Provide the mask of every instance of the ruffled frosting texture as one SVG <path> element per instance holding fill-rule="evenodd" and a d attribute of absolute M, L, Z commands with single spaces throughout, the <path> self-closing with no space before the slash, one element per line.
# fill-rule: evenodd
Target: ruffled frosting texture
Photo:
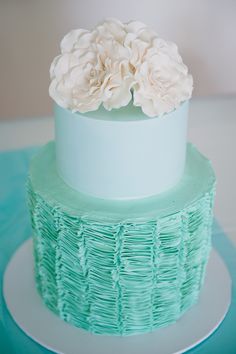
<path fill-rule="evenodd" d="M 55 178 L 54 159 L 50 160 L 47 153 L 50 149 L 34 159 L 31 169 L 28 184 L 28 196 L 34 235 L 35 277 L 38 290 L 46 306 L 66 321 L 73 325 L 98 334 L 121 335 L 128 335 L 147 332 L 174 322 L 197 301 L 204 279 L 211 243 L 212 208 L 215 188 L 215 179 L 211 169 L 194 150 L 189 150 L 193 166 L 200 165 L 205 172 L 205 177 L 200 184 L 197 177 L 186 176 L 186 181 L 179 191 L 172 191 L 170 198 L 178 203 L 174 206 L 156 208 L 152 206 L 153 201 L 139 202 L 140 217 L 124 202 L 119 204 L 125 208 L 124 213 L 115 211 L 116 207 L 104 201 L 105 206 L 99 208 L 89 199 L 87 208 L 81 196 L 63 183 L 59 178 Z M 198 192 L 190 197 L 188 192 L 184 197 L 185 202 L 180 209 L 177 199 L 183 198 L 182 187 L 185 191 L 190 180 L 193 185 L 199 183 Z M 169 196 L 161 196 L 164 205 Z M 63 194 L 70 195 L 66 203 Z M 147 213 L 148 202 L 151 211 Z M 111 213 L 102 210 L 106 207 Z M 158 204 L 159 197 L 154 203 Z"/>
<path fill-rule="evenodd" d="M 80 29 L 69 32 L 61 42 L 61 54 L 53 60 L 50 70 L 51 83 L 49 89 L 50 96 L 61 106 L 74 112 L 78 111 L 82 113 L 95 110 L 102 104 L 108 110 L 125 106 L 129 103 L 133 95 L 133 104 L 141 107 L 144 113 L 151 117 L 157 116 L 177 108 L 180 103 L 190 98 L 192 91 L 192 78 L 182 60 L 175 44 L 160 39 L 156 33 L 141 22 L 133 21 L 125 24 L 115 19 L 107 19 L 104 23 L 100 24 L 91 31 Z"/>

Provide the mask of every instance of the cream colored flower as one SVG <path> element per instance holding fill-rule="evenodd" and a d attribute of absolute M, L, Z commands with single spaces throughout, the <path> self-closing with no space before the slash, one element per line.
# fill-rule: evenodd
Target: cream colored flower
<path fill-rule="evenodd" d="M 52 80 L 49 89 L 50 96 L 61 106 L 69 109 L 75 112 L 75 111 L 86 112 L 92 110 L 96 110 L 100 105 L 102 101 L 102 84 L 104 80 L 104 72 L 101 67 L 100 63 L 97 62 L 97 56 L 95 51 L 91 49 L 89 45 L 85 48 L 78 48 L 70 52 L 65 52 L 53 60 L 50 70 L 51 78 Z"/>
<path fill-rule="evenodd" d="M 96 29 L 97 34 L 96 39 L 96 44 L 99 51 L 100 59 L 104 66 L 106 73 L 106 81 L 105 96 L 103 99 L 103 105 L 107 110 L 111 110 L 113 108 L 119 108 L 128 105 L 132 97 L 131 91 L 134 81 L 133 75 L 130 69 L 130 65 L 129 61 L 130 53 L 128 49 L 124 47 L 124 42 L 126 34 L 124 26 L 120 21 L 113 19 L 107 19 L 104 23 L 97 26 Z"/>
<path fill-rule="evenodd" d="M 140 106 L 145 114 L 152 117 L 166 113 L 177 107 L 181 102 L 190 98 L 192 91 L 192 78 L 188 73 L 187 67 L 183 63 L 175 44 L 160 39 L 157 34 L 141 22 L 133 21 L 125 24 L 115 19 L 108 19 L 91 31 L 80 29 L 69 32 L 63 39 L 61 43 L 61 55 L 55 58 L 50 69 L 51 83 L 49 89 L 50 96 L 61 106 L 73 111 L 86 112 L 98 109 L 101 104 L 108 110 L 119 108 L 128 104 L 132 97 L 131 91 L 133 91 L 133 102 L 135 106 Z"/>
<path fill-rule="evenodd" d="M 64 37 L 61 43 L 61 48 L 62 54 L 55 58 L 50 69 L 51 83 L 49 89 L 50 96 L 62 107 L 68 108 L 74 112 L 78 111 L 82 113 L 95 110 L 102 104 L 106 109 L 119 108 L 128 104 L 132 97 L 130 90 L 133 83 L 133 77 L 129 67 L 129 51 L 122 45 L 122 41 L 120 37 L 115 38 L 112 34 L 104 36 L 104 33 L 108 33 L 106 29 L 107 25 L 113 32 L 117 24 L 110 21 L 99 26 L 91 32 L 82 30 L 74 30 Z"/>
<path fill-rule="evenodd" d="M 188 74 L 188 69 L 183 63 L 181 56 L 179 55 L 177 46 L 173 43 L 165 41 L 158 37 L 157 33 L 150 29 L 144 24 L 140 22 L 134 21 L 126 25 L 127 34 L 124 45 L 130 49 L 130 63 L 134 77 L 133 95 L 134 105 L 140 106 L 145 114 L 151 117 L 157 116 L 169 112 L 178 107 L 181 102 L 186 100 L 191 97 L 193 83 L 191 75 Z"/>
<path fill-rule="evenodd" d="M 188 69 L 183 63 L 176 45 L 172 43 L 163 41 L 162 39 L 156 38 L 152 41 L 152 46 L 147 49 L 143 54 L 142 59 L 136 63 L 134 76 L 135 80 L 134 91 L 133 95 L 134 99 L 134 105 L 140 106 L 145 114 L 152 117 L 167 113 L 178 107 L 180 103 L 190 98 L 192 94 L 193 84 L 192 76 L 188 74 Z"/>

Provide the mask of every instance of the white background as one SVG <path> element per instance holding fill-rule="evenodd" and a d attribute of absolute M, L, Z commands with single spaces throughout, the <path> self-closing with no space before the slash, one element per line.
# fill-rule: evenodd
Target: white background
<path fill-rule="evenodd" d="M 144 22 L 157 31 L 161 37 L 176 42 L 185 61 L 194 77 L 195 86 L 194 95 L 236 94 L 236 0 L 108 0 L 0 0 L 0 119 L 40 116 L 51 114 L 51 101 L 48 96 L 49 75 L 48 70 L 53 57 L 59 53 L 59 43 L 62 37 L 70 30 L 74 28 L 91 28 L 98 22 L 107 17 L 116 17 L 123 21 L 138 19 Z"/>

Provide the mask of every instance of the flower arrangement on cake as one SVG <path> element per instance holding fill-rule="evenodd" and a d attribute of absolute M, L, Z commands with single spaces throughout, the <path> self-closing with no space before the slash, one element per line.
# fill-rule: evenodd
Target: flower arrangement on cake
<path fill-rule="evenodd" d="M 69 109 L 73 112 L 83 113 L 96 110 L 102 105 L 108 110 L 125 106 L 132 100 L 134 105 L 140 107 L 147 116 L 154 117 L 167 113 L 178 107 L 180 103 L 190 98 L 192 93 L 193 81 L 191 76 L 178 51 L 176 44 L 161 39 L 156 33 L 141 22 L 135 21 L 123 23 L 116 19 L 107 19 L 92 30 L 76 29 L 68 33 L 61 42 L 61 54 L 54 59 L 51 65 L 50 72 L 51 82 L 49 90 L 50 95 L 61 107 Z"/>

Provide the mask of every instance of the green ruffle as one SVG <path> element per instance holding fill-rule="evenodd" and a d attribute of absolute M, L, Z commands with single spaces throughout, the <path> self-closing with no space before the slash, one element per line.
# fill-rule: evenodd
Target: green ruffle
<path fill-rule="evenodd" d="M 71 193 L 71 189 L 58 180 L 53 188 L 49 180 L 53 175 L 53 164 L 48 165 L 48 153 L 47 148 L 35 158 L 32 164 L 28 184 L 29 205 L 34 233 L 35 274 L 37 287 L 45 304 L 67 322 L 97 334 L 126 335 L 148 332 L 176 321 L 184 312 L 197 302 L 200 290 L 204 280 L 206 266 L 211 246 L 212 207 L 215 188 L 215 181 L 211 167 L 207 164 L 209 180 L 198 193 L 199 197 L 188 201 L 183 208 L 167 215 L 161 212 L 152 213 L 144 219 L 139 216 L 118 214 L 103 215 L 91 206 L 91 214 L 82 208 L 77 211 L 73 208 L 60 202 L 60 192 L 66 188 Z M 39 188 L 37 167 L 41 169 L 45 162 L 44 174 L 39 175 L 43 189 Z M 77 199 L 79 193 L 72 191 Z M 54 146 L 50 145 L 50 151 L 53 152 Z M 53 153 L 50 158 L 55 158 Z"/>

